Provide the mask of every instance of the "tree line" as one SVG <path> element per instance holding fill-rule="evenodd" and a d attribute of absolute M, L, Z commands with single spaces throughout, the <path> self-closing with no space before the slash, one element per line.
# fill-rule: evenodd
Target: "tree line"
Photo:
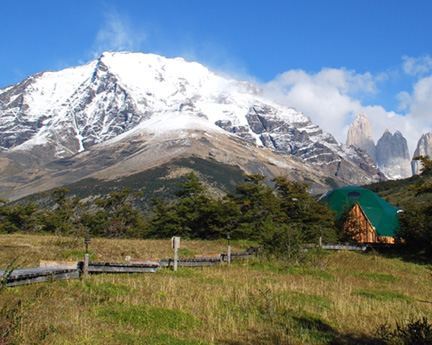
<path fill-rule="evenodd" d="M 52 233 L 56 235 L 150 238 L 168 238 L 175 236 L 192 239 L 215 239 L 226 238 L 228 234 L 233 239 L 246 239 L 258 241 L 264 249 L 277 253 L 286 253 L 301 243 L 318 243 L 320 237 L 327 243 L 343 242 L 349 240 L 343 230 L 343 225 L 335 222 L 334 213 L 326 206 L 321 204 L 308 192 L 309 184 L 290 180 L 282 175 L 269 181 L 265 175 L 245 175 L 244 181 L 221 197 L 215 198 L 192 171 L 185 176 L 169 202 L 158 199 L 152 199 L 153 213 L 146 215 L 134 206 L 134 202 L 139 201 L 143 192 L 133 192 L 129 189 L 109 192 L 108 197 L 85 203 L 80 198 L 69 196 L 69 190 L 61 186 L 49 193 L 55 206 L 49 209 L 39 207 L 32 198 L 24 204 L 12 204 L 0 199 L 0 233 L 11 233 L 19 231 L 34 233 L 39 232 Z M 432 203 L 413 203 L 405 208 L 400 218 L 402 229 L 402 236 L 411 250 L 432 254 Z M 412 187 L 418 195 L 432 192 L 431 184 L 432 168 L 431 160 L 426 156 L 420 156 L 422 164 L 421 179 Z"/>
<path fill-rule="evenodd" d="M 193 239 L 212 239 L 225 238 L 229 234 L 232 239 L 244 239 L 259 240 L 265 246 L 277 241 L 283 247 L 299 241 L 316 242 L 321 235 L 329 242 L 337 241 L 339 235 L 335 229 L 333 213 L 325 206 L 321 205 L 308 192 L 309 184 L 293 181 L 281 176 L 268 181 L 265 175 L 245 175 L 244 182 L 236 185 L 233 190 L 218 198 L 214 197 L 193 172 L 186 175 L 184 181 L 178 184 L 180 188 L 173 193 L 172 201 L 168 202 L 157 199 L 152 200 L 153 213 L 145 215 L 134 206 L 134 202 L 139 200 L 143 192 L 133 192 L 129 189 L 110 192 L 106 198 L 101 198 L 89 203 L 84 203 L 80 198 L 69 196 L 69 190 L 61 186 L 48 193 L 55 206 L 51 208 L 40 208 L 32 198 L 23 205 L 9 203 L 5 200 L 0 200 L 0 233 L 10 233 L 21 231 L 33 233 L 40 232 L 52 233 L 56 235 L 84 235 L 112 237 L 161 238 L 176 236 Z"/>

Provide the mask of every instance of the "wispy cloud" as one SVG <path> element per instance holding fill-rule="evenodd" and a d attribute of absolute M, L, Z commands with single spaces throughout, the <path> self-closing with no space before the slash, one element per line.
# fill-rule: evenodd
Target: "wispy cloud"
<path fill-rule="evenodd" d="M 423 55 L 425 56 L 417 57 L 402 56 L 403 62 L 403 69 L 406 74 L 413 76 L 421 76 L 426 74 L 432 71 L 432 58 L 428 55 Z"/>
<path fill-rule="evenodd" d="M 128 17 L 117 12 L 116 8 L 111 8 L 104 13 L 104 21 L 96 36 L 93 49 L 93 55 L 96 56 L 105 51 L 137 51 L 141 49 L 144 42 L 147 38 L 146 33 L 139 29 L 134 27 Z"/>

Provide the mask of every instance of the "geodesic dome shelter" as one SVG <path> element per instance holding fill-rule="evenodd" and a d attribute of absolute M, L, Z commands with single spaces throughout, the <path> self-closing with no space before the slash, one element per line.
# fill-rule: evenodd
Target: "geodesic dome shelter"
<path fill-rule="evenodd" d="M 348 213 L 344 226 L 345 230 L 353 233 L 353 238 L 359 242 L 378 243 L 395 243 L 395 239 L 400 232 L 400 225 L 397 212 L 401 210 L 393 206 L 380 197 L 372 191 L 362 187 L 352 186 L 347 186 L 327 192 L 319 200 L 320 203 L 327 204 L 330 209 L 336 212 L 336 218 L 340 219 L 344 212 Z"/>

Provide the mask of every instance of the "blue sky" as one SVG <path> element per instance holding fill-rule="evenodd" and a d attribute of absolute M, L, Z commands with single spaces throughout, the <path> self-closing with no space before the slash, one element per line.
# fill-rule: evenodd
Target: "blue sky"
<path fill-rule="evenodd" d="M 87 62 L 106 50 L 125 50 L 159 54 L 169 57 L 181 56 L 192 61 L 197 61 L 216 71 L 239 79 L 252 81 L 262 87 L 268 96 L 304 112 L 316 123 L 344 142 L 348 124 L 361 112 L 367 113 L 373 128 L 374 139 L 378 140 L 385 128 L 401 131 L 408 140 L 412 151 L 420 134 L 432 130 L 432 1 L 366 0 L 243 1 L 237 0 L 203 1 L 85 0 L 56 1 L 50 0 L 2 1 L 1 21 L 0 88 L 18 82 L 30 75 L 46 70 L 57 70 Z"/>

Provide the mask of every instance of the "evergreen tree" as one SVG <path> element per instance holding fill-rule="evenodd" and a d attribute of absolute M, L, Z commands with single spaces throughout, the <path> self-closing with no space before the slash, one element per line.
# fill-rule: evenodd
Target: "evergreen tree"
<path fill-rule="evenodd" d="M 239 219 L 236 221 L 238 224 L 234 232 L 236 237 L 245 238 L 258 239 L 263 225 L 268 222 L 271 222 L 273 217 L 277 215 L 278 202 L 273 192 L 273 189 L 266 184 L 265 181 L 266 176 L 257 174 L 245 175 L 245 183 L 237 185 L 233 193 L 228 193 L 227 198 L 237 204 L 239 211 Z"/>
<path fill-rule="evenodd" d="M 53 210 L 46 210 L 43 216 L 42 225 L 44 230 L 55 233 L 57 235 L 66 235 L 75 234 L 80 235 L 83 231 L 83 227 L 80 221 L 80 215 L 83 210 L 83 206 L 84 206 L 79 197 L 71 199 L 66 195 L 70 192 L 67 188 L 61 187 L 57 187 L 50 195 L 53 200 L 57 204 Z"/>
<path fill-rule="evenodd" d="M 32 232 L 40 230 L 40 226 L 38 224 L 38 209 L 33 199 L 30 199 L 26 204 L 22 205 L 10 205 L 6 200 L 0 199 L 0 232 L 7 233 L 11 233 L 19 231 Z"/>
<path fill-rule="evenodd" d="M 130 187 L 118 192 L 114 191 L 109 193 L 109 197 L 106 199 L 98 199 L 94 202 L 100 209 L 93 214 L 86 213 L 83 218 L 83 222 L 89 230 L 92 235 L 100 235 L 108 237 L 121 237 L 125 236 L 138 237 L 144 235 L 144 223 L 143 218 L 138 210 L 133 207 L 133 199 L 140 195 L 142 192 L 131 193 Z"/>
<path fill-rule="evenodd" d="M 221 213 L 227 207 L 222 202 L 211 197 L 207 190 L 202 183 L 193 172 L 185 175 L 185 181 L 178 184 L 181 189 L 173 193 L 179 198 L 174 203 L 168 206 L 163 204 L 160 200 L 153 200 L 154 208 L 154 215 L 152 219 L 152 236 L 163 237 L 179 236 L 189 238 L 198 238 L 207 239 L 220 238 L 224 231 L 223 216 Z"/>
<path fill-rule="evenodd" d="M 327 206 L 319 204 L 317 200 L 311 196 L 308 190 L 310 184 L 290 180 L 285 176 L 281 176 L 274 179 L 276 194 L 280 201 L 280 212 L 282 216 L 281 221 L 301 231 L 304 241 L 309 242 L 317 243 L 321 235 L 326 242 L 335 242 L 337 238 L 334 221 L 334 214 Z"/>

